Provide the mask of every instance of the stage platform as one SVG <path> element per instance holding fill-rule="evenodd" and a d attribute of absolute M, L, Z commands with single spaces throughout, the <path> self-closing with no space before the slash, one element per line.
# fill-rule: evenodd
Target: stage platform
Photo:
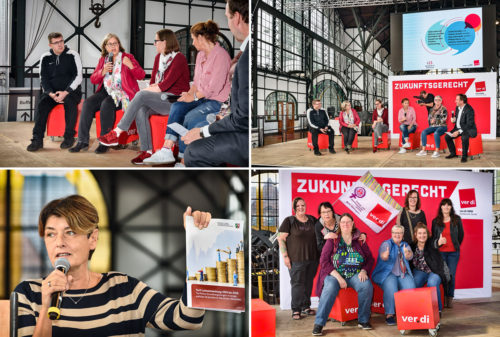
<path fill-rule="evenodd" d="M 295 167 L 409 167 L 451 167 L 455 168 L 490 167 L 500 167 L 500 138 L 493 140 L 483 140 L 483 154 L 473 160 L 469 159 L 467 163 L 461 163 L 460 158 L 444 159 L 449 154 L 448 150 L 438 158 L 431 158 L 432 152 L 428 152 L 427 156 L 422 157 L 416 156 L 417 150 L 408 151 L 404 154 L 399 154 L 398 139 L 392 139 L 391 150 L 380 149 L 377 153 L 372 153 L 372 136 L 358 136 L 359 148 L 348 154 L 341 148 L 341 136 L 335 136 L 335 146 L 336 154 L 331 154 L 326 150 L 321 150 L 322 156 L 315 156 L 312 150 L 307 147 L 307 138 L 269 145 L 252 149 L 252 166 L 267 166 L 272 167 L 276 166 Z"/>
<path fill-rule="evenodd" d="M 492 298 L 482 299 L 454 300 L 454 309 L 444 308 L 441 320 L 441 326 L 438 336 L 500 336 L 500 320 L 497 318 L 500 310 L 500 289 L 494 289 Z M 347 322 L 343 328 L 339 322 L 328 321 L 323 330 L 323 336 L 341 336 L 345 337 L 364 336 L 378 337 L 397 336 L 401 336 L 396 326 L 387 326 L 385 323 L 385 316 L 381 314 L 372 314 L 370 320 L 373 330 L 363 330 L 357 327 L 357 320 Z M 274 305 L 277 314 L 276 321 L 276 337 L 296 337 L 311 336 L 314 323 L 315 316 L 309 316 L 297 321 L 292 320 L 291 314 L 291 310 L 281 310 L 279 305 Z M 406 333 L 413 337 L 424 336 L 429 336 L 428 330 L 414 330 Z"/>
<path fill-rule="evenodd" d="M 141 165 L 135 165 L 130 162 L 140 151 L 139 144 L 128 144 L 126 149 L 119 149 L 111 148 L 107 153 L 101 154 L 95 154 L 94 151 L 99 144 L 96 138 L 95 119 L 90 130 L 90 146 L 88 151 L 76 153 L 69 153 L 68 150 L 60 150 L 61 141 L 52 141 L 50 137 L 44 137 L 44 148 L 34 152 L 27 151 L 26 148 L 30 143 L 34 122 L 0 122 L 0 167 L 90 167 L 88 168 L 100 167 L 151 168 L 153 166 Z"/>

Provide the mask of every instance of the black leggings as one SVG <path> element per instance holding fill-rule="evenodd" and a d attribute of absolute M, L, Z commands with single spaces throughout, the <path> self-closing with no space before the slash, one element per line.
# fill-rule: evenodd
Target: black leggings
<path fill-rule="evenodd" d="M 347 145 L 352 146 L 352 144 L 354 141 L 356 133 L 356 130 L 353 128 L 343 127 L 342 126 L 341 131 L 344 137 L 344 145 L 347 146 Z"/>

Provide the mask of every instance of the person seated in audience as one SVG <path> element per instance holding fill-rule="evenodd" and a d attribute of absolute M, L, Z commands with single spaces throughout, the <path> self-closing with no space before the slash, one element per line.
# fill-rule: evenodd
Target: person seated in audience
<path fill-rule="evenodd" d="M 229 74 L 231 59 L 227 51 L 217 42 L 219 27 L 214 21 L 210 20 L 205 22 L 199 22 L 191 27 L 191 36 L 194 46 L 198 51 L 195 68 L 193 84 L 188 92 L 183 92 L 177 102 L 172 105 L 169 117 L 164 146 L 144 162 L 148 164 L 159 164 L 174 163 L 175 159 L 171 150 L 175 142 L 179 140 L 179 157 L 182 161 L 175 166 L 184 167 L 184 153 L 186 146 L 184 142 L 178 139 L 180 135 L 168 126 L 176 122 L 188 130 L 209 124 L 208 120 L 212 118 L 216 120 L 215 116 L 219 111 L 223 102 L 228 99 L 231 88 L 231 84 L 229 80 Z"/>
<path fill-rule="evenodd" d="M 134 98 L 130 103 L 127 110 L 115 129 L 111 131 L 103 136 L 99 137 L 99 141 L 102 145 L 109 146 L 113 146 L 118 145 L 118 141 L 121 133 L 127 131 L 135 119 L 139 136 L 141 152 L 131 162 L 138 165 L 143 164 L 144 159 L 151 157 L 153 150 L 150 121 L 149 123 L 149 117 L 154 114 L 161 115 L 169 115 L 171 108 L 171 103 L 169 99 L 173 101 L 175 96 L 179 96 L 183 92 L 189 90 L 189 85 L 190 73 L 186 57 L 179 50 L 179 44 L 174 32 L 169 29 L 161 29 L 155 34 L 154 44 L 156 48 L 157 54 L 155 58 L 150 83 L 150 85 L 136 94 Z"/>
<path fill-rule="evenodd" d="M 399 290 L 416 288 L 409 262 L 413 257 L 412 251 L 408 243 L 402 241 L 404 234 L 404 227 L 400 225 L 394 225 L 391 230 L 391 239 L 384 241 L 379 248 L 379 256 L 374 270 L 372 274 L 372 280 L 381 287 L 384 293 L 383 298 L 387 325 L 396 325 L 395 314 L 395 303 L 394 294 Z"/>
<path fill-rule="evenodd" d="M 328 135 L 329 141 L 329 152 L 333 154 L 335 153 L 334 146 L 334 138 L 335 134 L 333 129 L 329 126 L 329 118 L 326 110 L 321 108 L 321 100 L 315 98 L 312 102 L 312 108 L 309 108 L 306 113 L 313 146 L 315 155 L 321 156 L 318 144 L 318 140 L 319 134 L 324 134 Z"/>
<path fill-rule="evenodd" d="M 355 109 L 351 108 L 351 105 L 349 101 L 344 101 L 341 105 L 341 111 L 339 115 L 339 123 L 341 128 L 341 132 L 344 137 L 344 145 L 345 151 L 349 154 L 352 149 L 352 143 L 354 142 L 355 136 L 359 129 L 360 119 Z"/>
<path fill-rule="evenodd" d="M 105 36 L 101 46 L 101 56 L 95 69 L 90 78 L 92 83 L 98 85 L 97 92 L 86 99 L 83 104 L 78 131 L 78 141 L 76 145 L 68 150 L 72 153 L 89 150 L 89 134 L 93 119 L 97 111 L 100 111 L 100 115 L 101 127 L 100 136 L 107 134 L 113 129 L 116 117 L 116 111 L 121 109 L 126 112 L 129 104 L 139 90 L 138 80 L 142 80 L 146 76 L 144 71 L 132 54 L 126 53 L 117 35 L 110 33 Z M 100 154 L 107 152 L 109 148 L 101 144 L 95 149 L 95 153 Z"/>
<path fill-rule="evenodd" d="M 406 149 L 411 147 L 409 140 L 409 134 L 416 132 L 417 126 L 416 118 L 416 114 L 414 108 L 410 106 L 410 102 L 408 98 L 403 98 L 401 102 L 402 106 L 398 113 L 398 120 L 400 123 L 400 129 L 402 133 L 402 147 L 398 153 L 403 154 L 401 153 L 406 153 Z"/>
<path fill-rule="evenodd" d="M 41 86 L 43 91 L 39 101 L 33 131 L 33 137 L 30 144 L 27 148 L 27 151 L 33 152 L 43 148 L 43 140 L 49 114 L 53 108 L 59 104 L 63 104 L 65 113 L 65 125 L 64 140 L 59 147 L 64 150 L 74 145 L 75 126 L 77 121 L 78 107 L 82 94 L 81 88 L 82 76 L 82 65 L 79 54 L 65 46 L 63 35 L 58 32 L 52 32 L 48 36 L 50 51 L 43 54 L 40 61 L 40 74 Z"/>
<path fill-rule="evenodd" d="M 359 231 L 355 228 L 353 217 L 348 213 L 344 213 L 340 218 L 340 224 L 336 233 L 338 238 L 327 240 L 321 253 L 320 264 L 320 270 L 316 290 L 320 299 L 312 334 L 316 336 L 322 335 L 322 330 L 325 325 L 332 308 L 340 289 L 353 288 L 358 294 L 358 327 L 367 330 L 373 329 L 370 323 L 371 305 L 373 293 L 373 287 L 369 279 L 369 275 L 374 263 L 373 257 L 367 244 L 362 244 L 356 235 Z"/>
<path fill-rule="evenodd" d="M 388 113 L 388 109 L 383 106 L 381 98 L 375 101 L 375 108 L 372 115 L 372 127 L 374 134 L 375 139 L 374 144 L 373 153 L 377 152 L 377 147 L 382 141 L 382 133 L 389 131 Z"/>
<path fill-rule="evenodd" d="M 437 158 L 441 155 L 439 153 L 440 141 L 440 137 L 446 132 L 447 128 L 447 111 L 446 107 L 442 103 L 442 96 L 436 95 L 434 99 L 434 105 L 431 110 L 428 116 L 429 127 L 422 131 L 421 138 L 422 147 L 421 151 L 417 153 L 417 156 L 426 156 L 427 135 L 434 134 L 435 146 L 435 150 L 431 158 Z"/>

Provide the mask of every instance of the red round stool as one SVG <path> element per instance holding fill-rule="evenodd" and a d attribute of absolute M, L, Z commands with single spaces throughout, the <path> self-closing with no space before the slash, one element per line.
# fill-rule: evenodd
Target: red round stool
<path fill-rule="evenodd" d="M 124 145 L 130 143 L 139 139 L 139 138 L 135 121 L 134 121 L 127 132 L 121 132 L 119 139 L 119 144 Z M 100 135 L 101 129 L 100 115 L 100 111 L 97 111 L 95 116 L 96 122 L 96 129 L 97 139 Z M 115 122 L 113 128 L 116 128 L 124 113 L 122 109 L 118 109 L 115 114 Z"/>
<path fill-rule="evenodd" d="M 64 136 L 65 128 L 66 127 L 65 122 L 65 115 L 64 104 L 57 104 L 49 113 L 47 121 L 47 136 L 54 137 L 60 137 Z M 83 103 L 83 100 L 81 100 L 77 107 L 77 120 L 75 125 L 75 129 L 76 133 L 74 137 L 78 137 L 78 129 L 79 121 Z"/>

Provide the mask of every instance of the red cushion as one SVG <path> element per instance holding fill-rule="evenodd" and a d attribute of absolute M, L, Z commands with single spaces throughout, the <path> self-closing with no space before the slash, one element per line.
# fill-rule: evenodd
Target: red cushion
<path fill-rule="evenodd" d="M 47 123 L 47 136 L 60 137 L 64 136 L 65 128 L 65 115 L 64 104 L 58 104 L 50 111 L 48 116 Z M 77 121 L 75 125 L 75 130 L 76 132 L 75 137 L 79 136 L 78 135 L 78 128 L 79 122 L 83 101 L 83 100 L 78 104 L 77 111 Z"/>

